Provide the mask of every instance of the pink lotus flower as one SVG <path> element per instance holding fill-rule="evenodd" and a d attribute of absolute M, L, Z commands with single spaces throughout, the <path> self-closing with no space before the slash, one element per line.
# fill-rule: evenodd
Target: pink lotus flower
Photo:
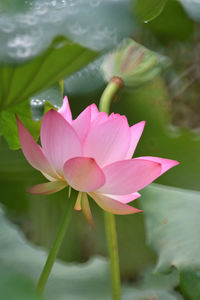
<path fill-rule="evenodd" d="M 140 210 L 126 204 L 141 196 L 138 191 L 150 183 L 169 169 L 178 164 L 176 161 L 154 157 L 141 157 L 132 159 L 135 150 L 144 128 L 145 122 L 141 122 L 129 127 L 126 117 L 113 113 L 109 116 L 103 112 L 99 112 L 95 104 L 89 106 L 73 121 L 67 97 L 65 97 L 62 108 L 57 111 L 51 110 L 46 113 L 42 121 L 40 138 L 42 147 L 38 145 L 23 125 L 21 121 L 17 118 L 19 137 L 22 149 L 25 156 L 29 163 L 43 174 L 50 181 L 32 187 L 29 192 L 35 194 L 52 194 L 64 188 L 69 185 L 74 189 L 80 192 L 74 209 L 82 209 L 88 220 L 92 223 L 92 219 L 87 194 L 103 209 L 114 214 L 130 214 L 139 212 Z"/>

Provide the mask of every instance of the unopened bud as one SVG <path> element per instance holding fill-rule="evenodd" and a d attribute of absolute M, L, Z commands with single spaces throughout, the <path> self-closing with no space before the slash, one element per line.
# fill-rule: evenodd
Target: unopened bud
<path fill-rule="evenodd" d="M 130 39 L 126 39 L 119 45 L 118 49 L 107 55 L 102 65 L 102 69 L 105 80 L 109 82 L 113 77 L 118 77 L 122 79 L 124 83 L 125 87 L 137 87 L 151 80 L 155 77 L 160 74 L 164 66 L 169 65 L 169 59 L 163 57 L 159 55 Z"/>

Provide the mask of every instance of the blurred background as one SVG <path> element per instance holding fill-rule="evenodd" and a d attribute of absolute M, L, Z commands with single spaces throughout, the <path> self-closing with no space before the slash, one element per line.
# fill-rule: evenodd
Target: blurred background
<path fill-rule="evenodd" d="M 136 151 L 135 156 L 151 155 L 178 160 L 180 165 L 166 173 L 149 189 L 144 189 L 142 200 L 137 201 L 136 206 L 144 208 L 144 214 L 116 217 L 119 243 L 120 265 L 123 281 L 127 283 L 136 282 L 140 274 L 155 264 L 160 254 L 156 245 L 149 233 L 152 211 L 160 200 L 167 201 L 174 199 L 166 209 L 175 214 L 178 208 L 176 200 L 183 199 L 180 208 L 187 202 L 191 203 L 177 219 L 188 224 L 192 222 L 192 237 L 195 241 L 199 234 L 194 230 L 198 224 L 194 223 L 194 215 L 187 214 L 200 209 L 196 203 L 199 194 L 190 190 L 200 191 L 200 100 L 200 59 L 199 55 L 200 45 L 200 0 L 182 0 L 152 1 L 150 6 L 141 5 L 141 1 L 121 0 L 73 0 L 18 1 L 0 0 L 0 93 L 1 105 L 0 128 L 0 199 L 7 218 L 19 229 L 32 244 L 48 250 L 54 238 L 66 203 L 66 190 L 49 196 L 34 196 L 27 193 L 28 188 L 35 184 L 44 182 L 44 178 L 26 162 L 20 149 L 13 117 L 14 113 L 22 114 L 33 134 L 37 137 L 42 115 L 48 105 L 61 106 L 62 96 L 56 82 L 63 78 L 63 93 L 68 96 L 74 118 L 89 104 L 94 103 L 98 105 L 101 95 L 107 84 L 100 68 L 107 54 L 114 50 L 123 39 L 129 37 L 168 61 L 162 72 L 144 84 L 123 89 L 113 103 L 111 110 L 127 116 L 130 125 L 143 120 L 147 122 L 144 132 Z M 85 263 L 92 257 L 98 255 L 106 257 L 107 253 L 102 211 L 91 201 L 95 229 L 91 228 L 80 212 L 74 212 L 71 224 L 58 257 L 65 262 Z M 177 262 L 180 282 L 173 285 L 179 286 L 178 290 L 187 299 L 199 300 L 200 292 L 195 286 L 195 294 L 191 294 L 191 285 L 184 284 L 190 273 L 183 270 Z M 178 237 L 180 224 L 173 223 L 175 230 L 172 235 Z M 173 298 L 141 298 L 137 297 L 129 299 L 182 299 L 177 297 Z M 155 219 L 160 217 L 159 205 Z M 0 236 L 8 235 L 0 229 Z M 75 49 L 76 42 L 82 49 Z M 93 299 L 104 299 L 93 295 Z M 52 78 L 46 78 L 48 71 Z M 197 281 L 193 277 L 192 286 Z M 174 264 L 169 261 L 169 268 Z M 165 199 L 168 192 L 170 197 Z"/>

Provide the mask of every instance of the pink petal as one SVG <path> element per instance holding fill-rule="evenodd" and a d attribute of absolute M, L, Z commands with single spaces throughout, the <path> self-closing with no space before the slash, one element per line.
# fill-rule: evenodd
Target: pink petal
<path fill-rule="evenodd" d="M 126 204 L 137 199 L 137 198 L 141 197 L 141 194 L 140 194 L 136 192 L 131 194 L 125 195 L 119 195 L 105 194 L 103 195 L 109 198 L 111 198 L 120 202 Z"/>
<path fill-rule="evenodd" d="M 72 126 L 82 141 L 84 140 L 89 130 L 91 121 L 91 106 L 89 106 L 73 121 Z"/>
<path fill-rule="evenodd" d="M 64 175 L 67 181 L 74 189 L 79 191 L 88 192 L 93 191 L 101 187 L 105 182 L 105 177 L 102 171 L 95 161 L 95 160 L 91 158 L 81 157 L 77 157 L 69 160 L 65 163 L 64 168 Z"/>
<path fill-rule="evenodd" d="M 64 97 L 64 98 L 62 107 L 58 110 L 58 113 L 62 115 L 66 121 L 68 121 L 71 125 L 72 121 L 72 115 L 71 110 L 69 104 L 69 102 L 67 96 Z"/>
<path fill-rule="evenodd" d="M 52 177 L 48 174 L 42 171 L 41 172 L 45 178 L 46 177 L 49 181 L 58 181 L 56 180 L 61 179 L 61 177 L 57 175 L 57 178 L 54 178 Z"/>
<path fill-rule="evenodd" d="M 97 193 L 90 193 L 90 195 L 101 208 L 110 213 L 115 214 L 123 215 L 137 213 L 142 211 L 131 206 L 129 206 L 113 199 L 105 196 L 101 194 Z"/>
<path fill-rule="evenodd" d="M 68 184 L 66 182 L 62 181 L 52 181 L 54 182 L 49 182 L 36 185 L 31 187 L 28 191 L 29 193 L 34 194 L 40 194 L 47 195 L 55 193 L 65 188 Z"/>
<path fill-rule="evenodd" d="M 99 112 L 98 108 L 97 108 L 96 104 L 92 104 L 91 107 L 91 122 L 98 116 Z"/>
<path fill-rule="evenodd" d="M 62 175 L 63 171 L 63 166 L 66 161 L 71 158 L 76 156 L 80 156 L 82 153 L 82 147 L 81 142 L 77 134 L 72 127 L 58 112 L 54 110 L 49 110 L 45 115 L 42 121 L 41 130 L 41 142 L 43 150 L 48 160 L 54 167 L 58 173 Z"/>
<path fill-rule="evenodd" d="M 138 160 L 142 159 L 159 163 L 161 164 L 161 175 L 167 171 L 171 168 L 179 164 L 179 162 L 174 160 L 166 159 L 164 159 L 159 157 L 143 156 L 145 157 L 134 158 Z"/>
<path fill-rule="evenodd" d="M 99 125 L 108 120 L 108 115 L 104 112 L 99 112 L 95 119 L 93 120 L 91 124 L 91 128 L 93 128 Z"/>
<path fill-rule="evenodd" d="M 121 114 L 115 113 L 111 113 L 109 117 L 109 119 L 114 119 L 121 116 L 119 115 Z"/>
<path fill-rule="evenodd" d="M 90 208 L 89 201 L 86 193 L 83 193 L 82 198 L 82 202 L 81 200 L 82 205 L 82 209 L 86 219 L 93 228 L 94 226 L 92 216 L 92 214 Z"/>
<path fill-rule="evenodd" d="M 126 159 L 128 159 L 132 158 L 132 157 L 134 153 L 138 143 L 143 131 L 145 125 L 145 121 L 141 121 L 143 122 L 140 122 L 134 125 L 130 128 L 131 134 L 131 143 L 128 151 L 126 155 Z"/>
<path fill-rule="evenodd" d="M 129 160 L 119 161 L 111 164 L 103 168 L 104 173 L 106 178 L 106 182 L 104 186 L 99 189 L 100 192 L 106 194 L 125 195 L 133 193 L 143 188 L 154 180 L 161 175 L 161 164 L 156 162 L 146 160 L 138 159 Z"/>
<path fill-rule="evenodd" d="M 53 169 L 47 160 L 41 148 L 32 137 L 21 121 L 16 116 L 18 129 L 19 138 L 23 153 L 29 163 L 36 169 L 47 174 L 48 175 L 54 178 L 57 178 L 56 172 Z"/>
<path fill-rule="evenodd" d="M 115 161 L 123 159 L 126 154 L 130 144 L 130 132 L 129 127 L 127 121 L 125 117 L 120 116 L 120 117 L 106 121 L 97 126 L 91 128 L 85 141 L 84 148 L 84 156 L 93 157 L 101 167 Z"/>

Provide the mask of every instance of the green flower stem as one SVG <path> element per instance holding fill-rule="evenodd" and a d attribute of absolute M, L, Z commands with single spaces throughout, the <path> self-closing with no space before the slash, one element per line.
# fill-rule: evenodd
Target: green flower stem
<path fill-rule="evenodd" d="M 67 229 L 71 218 L 71 214 L 74 206 L 74 202 L 72 199 L 68 199 L 67 204 L 66 210 L 63 217 L 61 222 L 55 239 L 49 252 L 49 254 L 42 272 L 39 279 L 37 286 L 37 289 L 40 294 L 42 294 L 45 288 L 48 279 L 55 261 L 60 248 L 62 243 Z"/>
<path fill-rule="evenodd" d="M 106 231 L 108 248 L 110 259 L 111 280 L 113 300 L 120 300 L 121 298 L 121 291 L 120 272 L 119 263 L 118 248 L 117 237 L 116 226 L 115 217 L 112 213 L 104 212 L 105 227 Z"/>
<path fill-rule="evenodd" d="M 105 227 L 106 231 L 107 241 L 110 260 L 111 279 L 112 287 L 113 300 L 121 300 L 121 289 L 120 274 L 119 261 L 118 248 L 117 237 L 115 217 L 112 213 L 104 212 Z M 103 111 L 109 114 L 111 102 L 116 95 L 123 86 L 123 82 L 120 78 L 114 77 L 110 82 L 104 91 L 100 100 L 100 111 Z"/>
<path fill-rule="evenodd" d="M 100 111 L 106 112 L 108 115 L 110 111 L 110 106 L 112 101 L 116 95 L 120 90 L 123 86 L 123 82 L 120 78 L 116 77 L 114 77 L 109 83 L 103 93 L 101 97 L 99 107 Z"/>

